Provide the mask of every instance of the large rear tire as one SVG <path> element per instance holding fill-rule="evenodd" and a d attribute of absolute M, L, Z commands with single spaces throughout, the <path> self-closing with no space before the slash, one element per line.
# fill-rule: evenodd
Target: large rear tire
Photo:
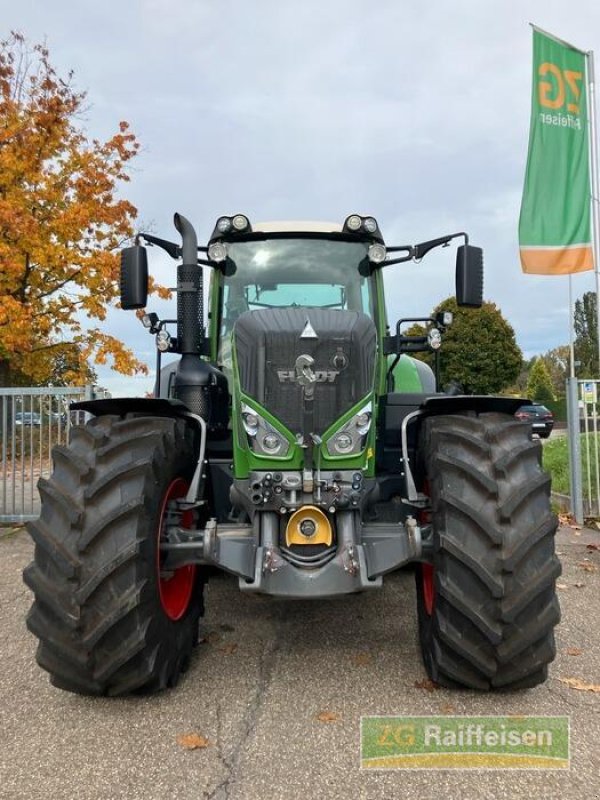
<path fill-rule="evenodd" d="M 435 416 L 425 421 L 421 442 L 432 505 L 433 565 L 420 565 L 416 574 L 420 645 L 429 678 L 444 686 L 485 690 L 529 688 L 543 682 L 547 676 L 547 665 L 555 658 L 554 627 L 561 618 L 554 585 L 561 569 L 553 547 L 557 521 L 549 504 L 550 478 L 541 468 L 541 448 L 525 425 L 504 414 Z"/>
<path fill-rule="evenodd" d="M 183 567 L 170 576 L 161 575 L 159 542 L 172 501 L 184 493 L 195 468 L 195 431 L 182 420 L 153 417 L 119 417 L 106 416 L 72 430 L 70 445 L 53 449 L 54 470 L 49 480 L 40 480 L 41 517 L 27 526 L 35 544 L 34 560 L 25 570 L 24 579 L 36 597 L 27 619 L 29 629 L 39 639 L 37 662 L 50 673 L 52 683 L 66 690 L 84 694 L 115 695 L 138 691 L 152 692 L 175 685 L 188 664 L 193 646 L 197 643 L 199 618 L 202 612 L 202 577 L 195 567 Z"/>

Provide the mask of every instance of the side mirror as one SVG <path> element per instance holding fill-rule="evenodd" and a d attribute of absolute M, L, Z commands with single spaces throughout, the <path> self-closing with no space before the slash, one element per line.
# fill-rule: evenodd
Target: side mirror
<path fill-rule="evenodd" d="M 462 306 L 480 308 L 483 301 L 483 249 L 470 245 L 462 245 L 457 249 L 456 272 L 456 293 L 457 305 Z"/>
<path fill-rule="evenodd" d="M 146 307 L 148 287 L 148 270 L 147 253 L 144 247 L 138 245 L 126 248 L 121 251 L 120 286 L 121 304 L 123 309 L 128 310 Z"/>

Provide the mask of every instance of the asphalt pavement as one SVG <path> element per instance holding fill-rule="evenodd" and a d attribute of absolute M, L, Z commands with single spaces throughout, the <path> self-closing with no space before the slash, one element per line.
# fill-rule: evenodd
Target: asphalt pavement
<path fill-rule="evenodd" d="M 600 533 L 562 528 L 557 543 L 564 569 L 559 591 L 564 619 L 558 629 L 558 654 L 547 683 L 533 690 L 496 694 L 428 688 L 417 645 L 413 573 L 409 569 L 388 577 L 381 592 L 325 601 L 297 602 L 241 595 L 233 578 L 219 577 L 210 582 L 202 631 L 203 641 L 179 687 L 156 696 L 119 699 L 87 698 L 56 690 L 34 662 L 35 642 L 23 622 L 32 598 L 20 575 L 33 553 L 27 534 L 0 535 L 0 733 L 0 796 L 2 800 L 138 798 L 280 800 L 346 798 L 414 798 L 420 800 L 450 796 L 467 800 L 515 798 L 600 798 L 600 693 L 573 689 L 559 679 L 577 678 L 587 684 L 600 684 L 600 551 L 585 546 L 600 544 Z M 567 771 L 361 771 L 359 765 L 359 720 L 364 714 L 568 714 L 571 719 L 571 769 Z M 177 740 L 184 734 L 194 734 L 208 746 L 188 751 Z"/>

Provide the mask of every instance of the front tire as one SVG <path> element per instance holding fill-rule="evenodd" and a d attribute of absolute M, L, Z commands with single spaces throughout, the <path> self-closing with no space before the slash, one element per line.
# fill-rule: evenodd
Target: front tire
<path fill-rule="evenodd" d="M 181 419 L 133 416 L 123 419 L 106 415 L 72 430 L 70 445 L 53 450 L 54 470 L 49 480 L 40 480 L 41 517 L 27 526 L 35 544 L 34 561 L 25 570 L 24 579 L 36 597 L 27 619 L 28 628 L 39 639 L 37 662 L 50 673 L 52 684 L 69 691 L 97 695 L 118 695 L 135 691 L 153 692 L 175 685 L 188 664 L 193 646 L 197 643 L 199 618 L 202 612 L 203 579 L 195 567 L 182 567 L 170 577 L 161 574 L 159 542 L 172 501 L 184 494 L 195 467 L 194 431 Z"/>
<path fill-rule="evenodd" d="M 520 423 L 503 414 L 435 416 L 425 421 L 421 444 L 423 448 L 432 509 L 433 563 L 420 565 L 416 575 L 420 645 L 428 677 L 444 686 L 485 690 L 527 688 L 543 682 L 547 676 L 547 665 L 555 658 L 554 627 L 561 618 L 554 585 L 561 569 L 553 547 L 558 518 L 551 513 L 549 499 L 550 479 L 540 466 L 540 445 L 531 440 L 531 433 Z"/>

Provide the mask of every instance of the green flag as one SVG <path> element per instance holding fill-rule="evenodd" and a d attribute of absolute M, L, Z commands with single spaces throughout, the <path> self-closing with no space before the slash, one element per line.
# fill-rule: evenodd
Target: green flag
<path fill-rule="evenodd" d="M 586 57 L 585 53 L 534 28 L 533 35 L 533 75 L 532 108 L 528 157 L 519 224 L 520 263 L 524 272 L 540 274 L 568 274 L 594 269 L 592 248 L 590 202 L 591 196 L 588 133 L 588 115 L 586 103 Z"/>

